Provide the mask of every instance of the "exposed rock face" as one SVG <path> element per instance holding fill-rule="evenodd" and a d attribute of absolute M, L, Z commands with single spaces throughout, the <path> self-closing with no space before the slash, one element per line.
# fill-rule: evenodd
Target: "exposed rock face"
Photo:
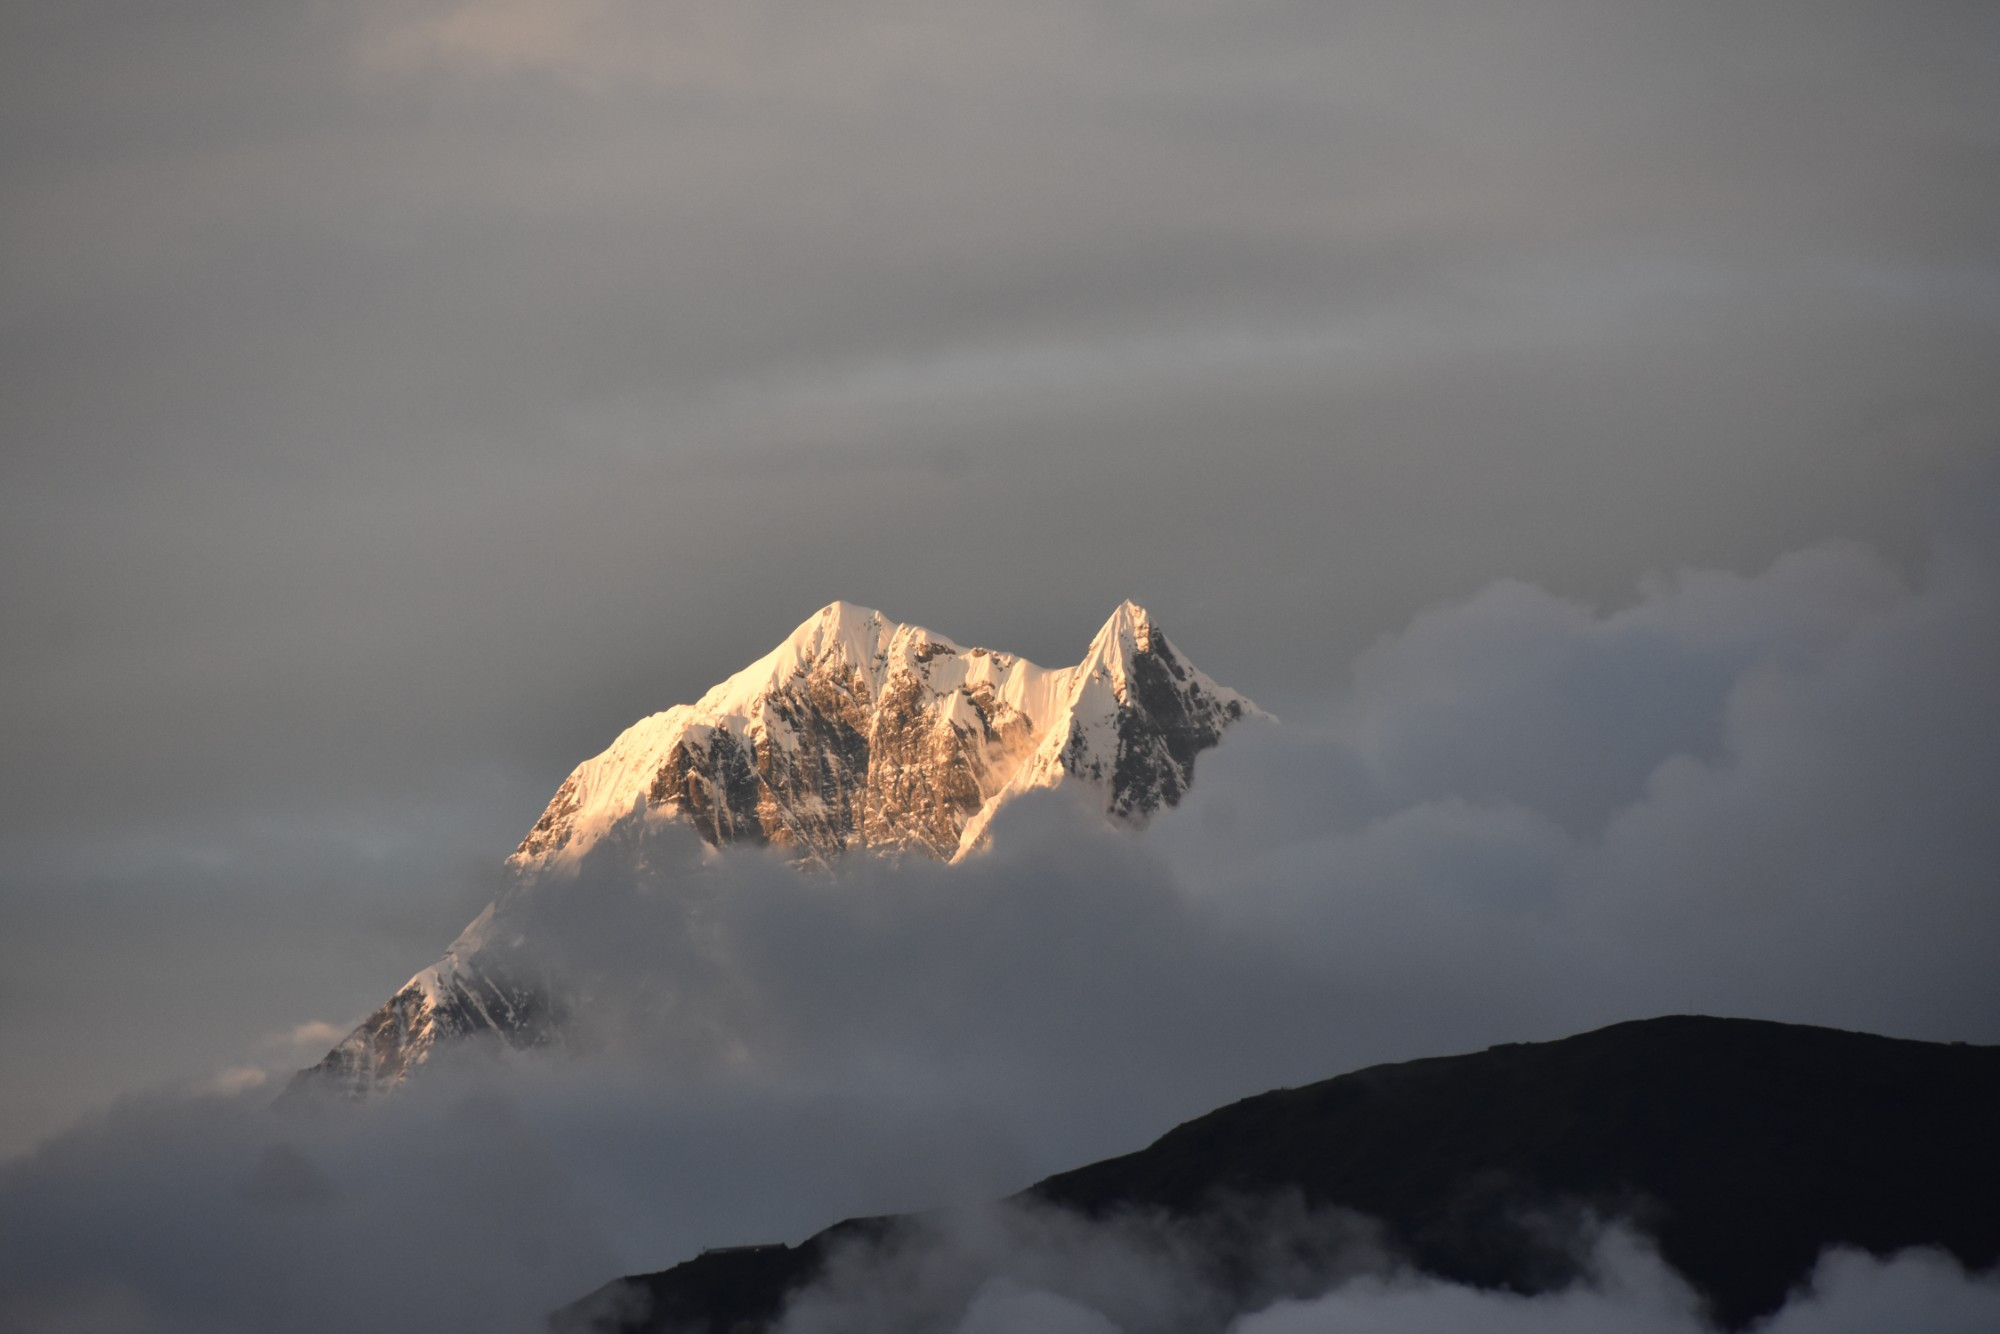
<path fill-rule="evenodd" d="M 712 845 L 772 845 L 803 865 L 826 865 L 851 849 L 958 860 L 981 846 L 995 812 L 1019 792 L 1079 780 L 1100 791 L 1109 816 L 1135 825 L 1186 793 L 1198 753 L 1214 745 L 1228 724 L 1259 712 L 1248 700 L 1205 677 L 1174 649 L 1143 609 L 1127 601 L 1101 628 L 1080 664 L 1051 671 L 1014 655 L 961 646 L 920 627 L 897 624 L 868 609 L 837 602 L 819 611 L 769 654 L 689 704 L 643 719 L 570 774 L 507 862 L 518 887 L 572 874 L 588 854 L 649 820 L 684 820 Z M 557 1039 L 567 1010 L 544 980 L 519 981 L 530 970 L 499 958 L 509 894 L 466 930 L 445 958 L 413 979 L 305 1076 L 359 1092 L 398 1083 L 444 1042 L 486 1033 L 523 1048 Z"/>
<path fill-rule="evenodd" d="M 805 623 L 772 653 L 700 699 L 642 720 L 571 774 L 509 862 L 519 871 L 536 871 L 577 861 L 642 801 L 653 816 L 687 819 L 710 843 L 773 843 L 801 861 L 825 862 L 854 847 L 956 858 L 974 847 L 998 803 L 1022 790 L 1080 777 L 1105 788 L 1108 812 L 1136 822 L 1184 794 L 1199 751 L 1215 744 L 1226 725 L 1255 711 L 1248 701 L 1208 679 L 1179 656 L 1141 607 L 1121 605 L 1076 667 L 1050 671 L 1013 655 L 963 647 L 919 627 L 899 625 L 868 609 L 836 602 Z"/>
<path fill-rule="evenodd" d="M 489 1036 L 520 1050 L 557 1041 L 567 1011 L 552 988 L 539 978 L 532 982 L 514 980 L 492 960 L 481 959 L 475 950 L 463 958 L 451 956 L 414 977 L 306 1075 L 360 1095 L 398 1084 L 440 1044 Z"/>

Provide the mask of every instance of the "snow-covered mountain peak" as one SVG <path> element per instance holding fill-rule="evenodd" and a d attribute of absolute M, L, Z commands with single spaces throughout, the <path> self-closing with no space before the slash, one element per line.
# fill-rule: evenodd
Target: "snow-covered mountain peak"
<path fill-rule="evenodd" d="M 696 699 L 640 720 L 571 772 L 508 861 L 521 894 L 576 870 L 592 850 L 633 846 L 612 835 L 658 820 L 684 821 L 712 845 L 769 845 L 801 863 L 825 865 L 852 850 L 959 860 L 985 845 L 995 813 L 1020 792 L 1073 782 L 1096 790 L 1109 817 L 1136 825 L 1186 792 L 1197 756 L 1256 706 L 1197 671 L 1172 647 L 1146 610 L 1127 600 L 1101 626 L 1080 663 L 1053 671 L 1013 654 L 969 647 L 855 604 L 833 601 L 803 622 L 774 649 Z M 518 1045 L 548 1040 L 567 1012 L 548 987 L 505 959 L 520 944 L 503 898 L 463 933 L 439 963 L 415 977 L 317 1068 L 354 1088 L 399 1080 L 442 1037 L 492 1030 Z"/>
<path fill-rule="evenodd" d="M 1153 623 L 1151 614 L 1142 606 L 1127 598 L 1117 607 L 1093 639 L 1093 648 L 1100 644 L 1106 644 L 1115 639 L 1129 650 L 1149 651 Z"/>
<path fill-rule="evenodd" d="M 849 602 L 832 602 L 803 622 L 770 652 L 696 700 L 644 719 L 571 774 L 510 861 L 518 872 L 572 864 L 622 821 L 641 815 L 687 819 L 712 843 L 773 843 L 802 859 L 823 862 L 857 845 L 955 858 L 975 845 L 997 806 L 1019 791 L 1081 777 L 1107 785 L 1112 814 L 1134 820 L 1178 799 L 1198 750 L 1214 743 L 1223 725 L 1256 709 L 1184 662 L 1143 607 L 1127 600 L 1104 622 L 1077 666 L 1053 671 L 1013 655 L 972 647 Z"/>
<path fill-rule="evenodd" d="M 1120 604 L 1095 635 L 1078 670 L 1081 675 L 1101 675 L 1110 686 L 1116 698 L 1122 702 L 1127 698 L 1131 666 L 1135 657 L 1153 652 L 1154 627 L 1150 614 L 1142 607 L 1128 599 Z"/>
<path fill-rule="evenodd" d="M 844 602 L 833 602 L 805 620 L 773 650 L 709 690 L 691 708 L 701 716 L 739 716 L 747 721 L 748 711 L 764 694 L 826 659 L 834 659 L 855 670 L 870 672 L 886 651 L 895 627 L 877 611 Z"/>

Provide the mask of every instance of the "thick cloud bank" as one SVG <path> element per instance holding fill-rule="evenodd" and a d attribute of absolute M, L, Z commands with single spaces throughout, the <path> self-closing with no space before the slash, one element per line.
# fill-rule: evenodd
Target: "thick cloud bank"
<path fill-rule="evenodd" d="M 1205 1271 L 1190 1238 L 1159 1219 L 1086 1224 L 1064 1214 L 1006 1207 L 944 1218 L 893 1245 L 856 1246 L 836 1255 L 826 1275 L 793 1298 L 779 1325 L 780 1334 L 1131 1334 L 1579 1334 L 1710 1334 L 1698 1297 L 1637 1237 L 1615 1226 L 1582 1240 L 1587 1280 L 1537 1297 L 1480 1291 L 1417 1276 L 1372 1248 L 1362 1220 L 1294 1211 L 1240 1219 L 1263 1230 L 1270 1243 L 1252 1274 L 1231 1276 L 1253 1313 L 1230 1320 L 1221 1275 Z M 1841 1250 L 1825 1256 L 1804 1288 L 1758 1328 L 1759 1334 L 1874 1334 L 1896 1328 L 1931 1334 L 1979 1334 L 2000 1321 L 2000 1282 L 1969 1276 L 1950 1258 L 1919 1250 L 1886 1258 Z M 1323 1254 L 1343 1257 L 1329 1264 L 1300 1263 Z M 1282 1296 L 1303 1287 L 1311 1296 Z"/>
<path fill-rule="evenodd" d="M 519 911 L 544 960 L 590 992 L 591 1018 L 563 1053 L 433 1072 L 404 1095 L 362 1108 L 267 1110 L 270 1090 L 132 1099 L 0 1168 L 0 1329 L 29 1331 L 504 1331 L 622 1271 L 663 1266 L 705 1245 L 798 1238 L 842 1216 L 993 1197 L 1057 1169 L 1123 1150 L 1231 1098 L 1380 1061 L 1553 1036 L 1625 1018 L 1688 1010 L 1830 1024 L 1933 1039 L 2000 1040 L 2000 987 L 1991 965 L 2000 859 L 1990 800 L 2000 774 L 2000 523 L 1989 487 L 1942 521 L 1931 561 L 1908 582 L 1863 549 L 1833 545 L 1794 553 L 1757 577 L 1679 574 L 1608 615 L 1514 583 L 1426 613 L 1364 654 L 1322 718 L 1240 735 L 1202 759 L 1191 800 L 1137 839 L 1104 829 L 1059 792 L 1011 808 L 991 854 L 962 867 L 855 862 L 835 877 L 803 876 L 755 853 L 715 857 L 675 827 L 646 834 L 641 875 L 609 863 L 540 890 Z M 1245 1321 L 1242 1334 L 1313 1328 L 1690 1328 L 1671 1282 L 1644 1280 L 1527 1305 L 1380 1278 Z M 1847 1330 L 1886 1310 L 1933 1309 L 1932 1328 L 1991 1316 L 1992 1292 L 1910 1257 L 1885 1264 L 1836 1258 L 1774 1329 Z M 967 1330 L 1130 1328 L 1147 1322 L 1026 1272 L 975 1290 L 952 1319 Z"/>

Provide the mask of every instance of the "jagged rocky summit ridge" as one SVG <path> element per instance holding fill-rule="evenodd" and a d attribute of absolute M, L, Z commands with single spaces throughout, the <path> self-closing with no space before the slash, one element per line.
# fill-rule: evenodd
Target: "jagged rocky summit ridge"
<path fill-rule="evenodd" d="M 825 861 L 855 847 L 957 859 L 977 845 L 993 813 L 1009 796 L 1076 777 L 1103 786 L 1111 815 L 1136 821 L 1179 799 L 1191 778 L 1195 756 L 1255 706 L 1198 671 L 1175 650 L 1145 610 L 1127 601 L 1106 622 L 1077 666 L 1051 671 L 1015 655 L 962 646 L 921 627 L 898 624 L 867 608 L 836 601 L 802 624 L 779 647 L 700 698 L 642 720 L 570 774 L 509 862 L 526 872 L 575 861 L 636 810 L 688 820 L 708 842 L 773 844 L 803 860 Z"/>
<path fill-rule="evenodd" d="M 1196 756 L 1217 743 L 1226 727 L 1262 711 L 1199 671 L 1170 643 L 1146 610 L 1127 600 L 1102 626 L 1077 665 L 1049 670 L 1014 654 L 972 647 L 844 601 L 824 606 L 769 653 L 697 699 L 642 719 L 570 773 L 506 864 L 515 886 L 471 924 L 440 961 L 412 979 L 301 1079 L 362 1091 L 397 1083 L 448 1040 L 494 1034 L 515 1048 L 542 1045 L 560 1034 L 568 1007 L 558 988 L 529 965 L 506 909 L 520 889 L 574 874 L 586 856 L 648 821 L 684 821 L 712 846 L 765 845 L 804 865 L 828 866 L 850 850 L 961 860 L 985 843 L 995 813 L 1022 791 L 1080 782 L 1099 794 L 1109 817 L 1132 825 L 1179 801 L 1192 780 Z"/>

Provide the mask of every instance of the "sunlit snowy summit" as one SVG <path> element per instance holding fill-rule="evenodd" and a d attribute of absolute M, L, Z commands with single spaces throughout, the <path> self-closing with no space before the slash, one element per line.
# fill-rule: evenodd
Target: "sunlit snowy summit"
<path fill-rule="evenodd" d="M 570 774 L 507 862 L 514 886 L 467 928 L 442 959 L 412 979 L 301 1079 L 358 1092 L 393 1085 L 429 1059 L 440 1042 L 491 1034 L 516 1047 L 543 1045 L 558 1035 L 568 1010 L 550 980 L 522 962 L 508 908 L 527 890 L 574 876 L 587 854 L 615 850 L 619 835 L 661 820 L 686 822 L 710 845 L 763 844 L 804 865 L 827 866 L 852 849 L 960 861 L 985 845 L 994 813 L 1019 792 L 1081 782 L 1099 794 L 1108 817 L 1133 826 L 1186 793 L 1198 753 L 1215 745 L 1227 726 L 1261 711 L 1196 669 L 1173 647 L 1144 609 L 1128 601 L 1111 614 L 1077 665 L 1049 670 L 1016 655 L 971 647 L 843 601 L 822 608 L 769 653 L 700 697 L 639 721 Z"/>

